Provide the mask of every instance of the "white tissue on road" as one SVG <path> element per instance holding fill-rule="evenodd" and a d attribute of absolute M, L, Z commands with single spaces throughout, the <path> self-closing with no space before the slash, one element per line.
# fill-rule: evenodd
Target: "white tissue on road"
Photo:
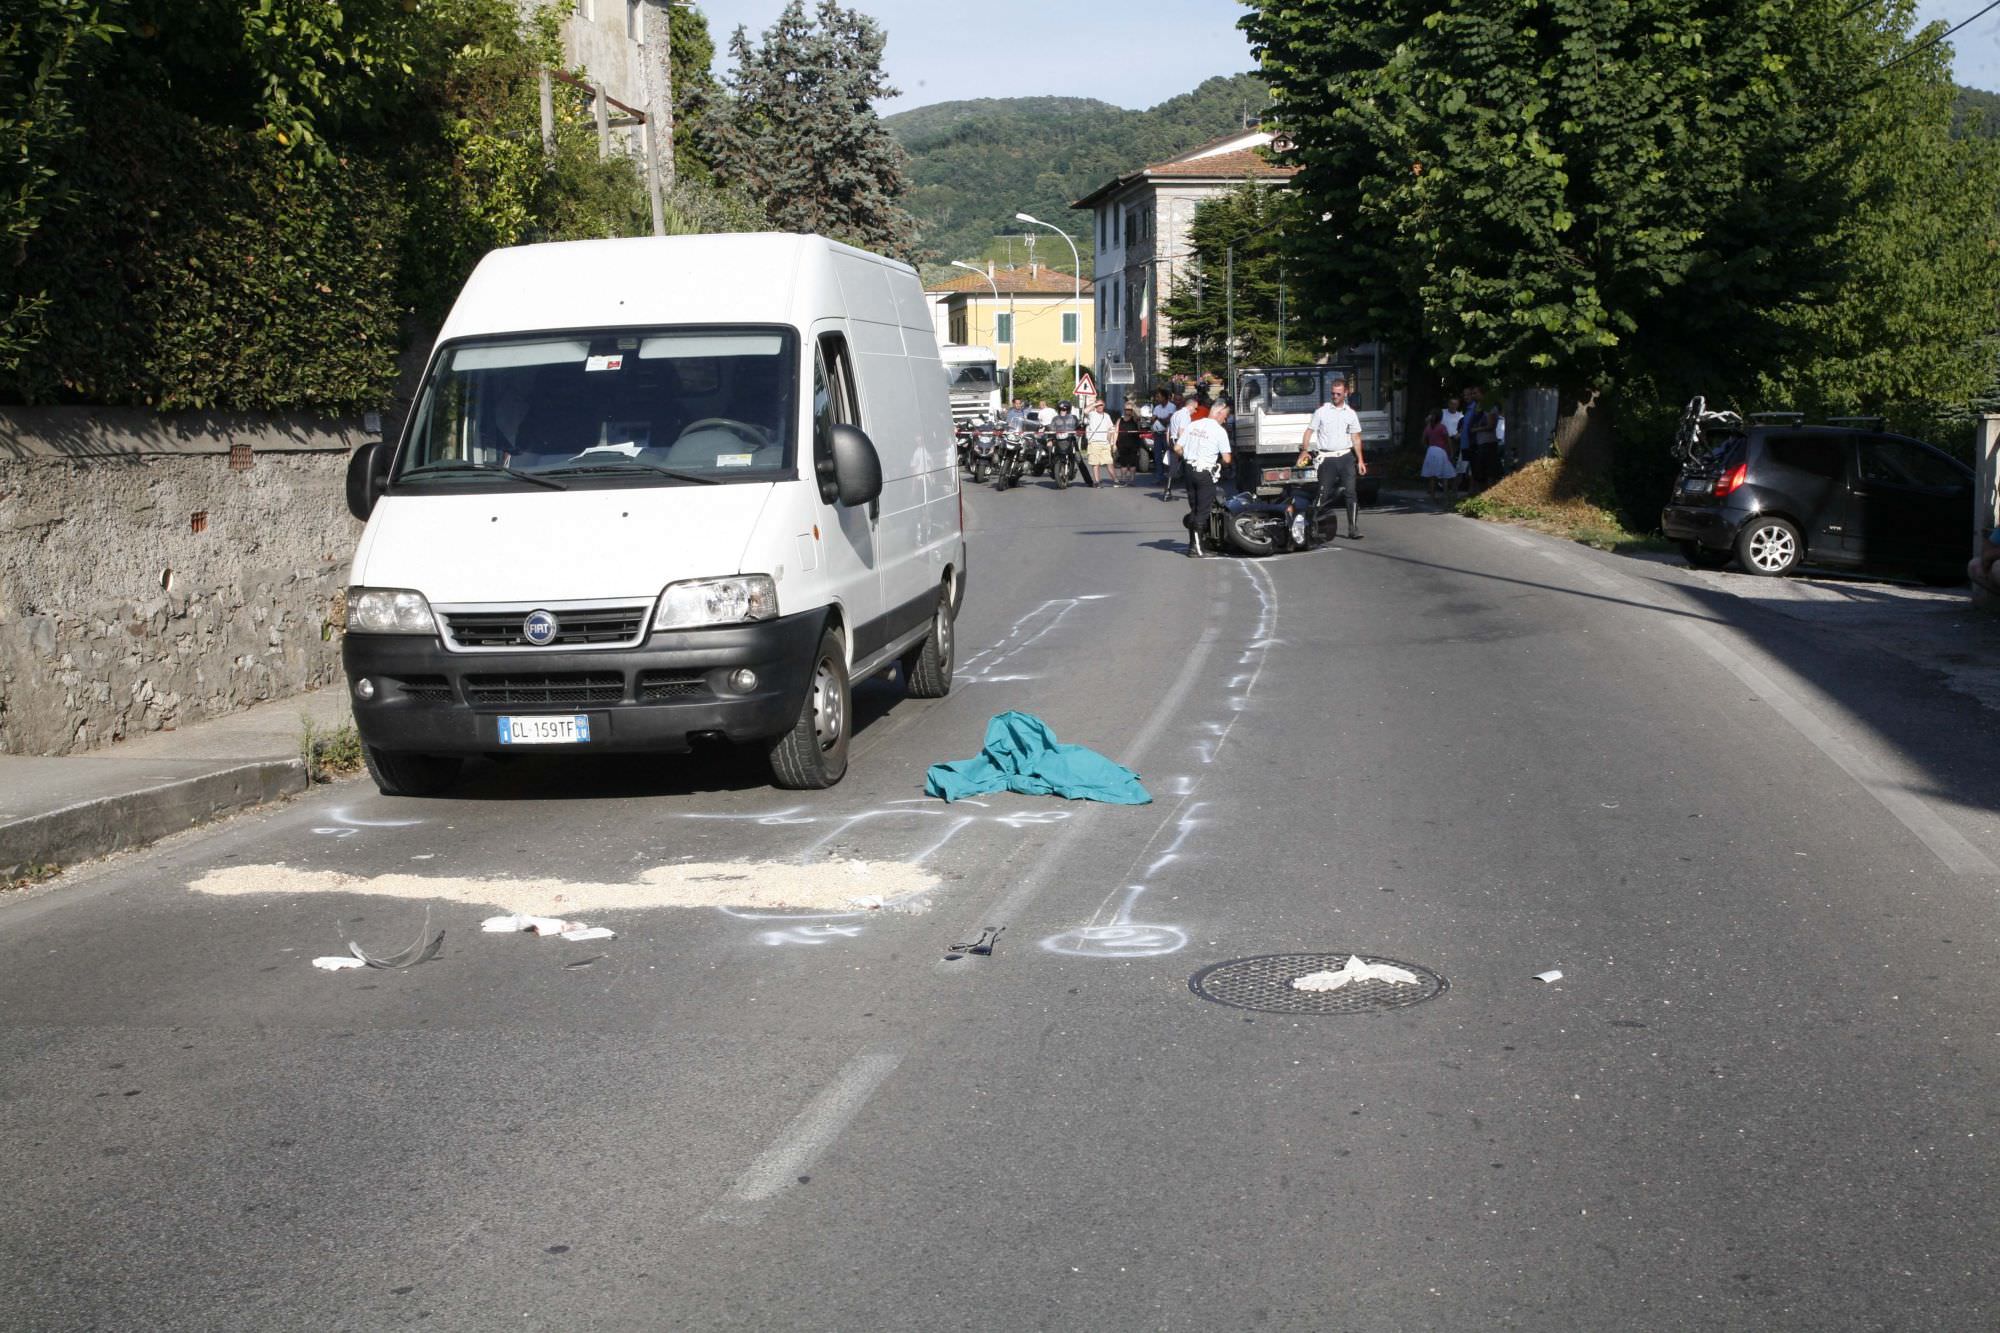
<path fill-rule="evenodd" d="M 847 900 L 847 905 L 858 909 L 869 910 L 879 910 L 885 906 L 885 900 L 881 895 L 869 894 L 852 897 Z"/>
<path fill-rule="evenodd" d="M 516 933 L 529 932 L 542 936 L 557 935 L 566 940 L 581 941 L 615 938 L 615 932 L 608 928 L 588 926 L 584 923 L 555 918 L 516 914 L 486 918 L 481 925 L 482 932 L 492 933 Z"/>
<path fill-rule="evenodd" d="M 312 964 L 315 968 L 331 971 L 363 968 L 367 965 L 360 958 L 344 955 L 319 957 L 312 960 Z"/>
<path fill-rule="evenodd" d="M 1356 981 L 1378 980 L 1395 984 L 1418 984 L 1420 979 L 1413 972 L 1387 964 L 1370 962 L 1353 953 L 1341 969 L 1335 970 L 1324 970 L 1296 978 L 1292 983 L 1293 988 L 1305 991 L 1322 992 L 1336 990 Z"/>
<path fill-rule="evenodd" d="M 1560 970 L 1552 969 L 1536 974 L 1535 979 L 1547 983 L 1552 983 L 1563 978 L 1563 974 Z"/>

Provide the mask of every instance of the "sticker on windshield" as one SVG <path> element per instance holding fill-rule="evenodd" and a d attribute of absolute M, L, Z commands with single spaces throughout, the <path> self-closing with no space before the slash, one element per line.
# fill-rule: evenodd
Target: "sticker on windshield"
<path fill-rule="evenodd" d="M 747 467 L 753 465 L 753 454 L 736 454 L 718 455 L 716 459 L 716 467 Z"/>
<path fill-rule="evenodd" d="M 587 358 L 584 368 L 586 372 L 607 371 L 615 371 L 621 369 L 624 358 L 622 354 L 613 354 L 609 355 L 592 355 Z"/>

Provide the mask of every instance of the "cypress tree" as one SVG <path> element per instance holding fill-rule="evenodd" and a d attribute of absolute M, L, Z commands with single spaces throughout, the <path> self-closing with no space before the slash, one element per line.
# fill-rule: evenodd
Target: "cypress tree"
<path fill-rule="evenodd" d="M 904 152 L 879 121 L 872 103 L 895 94 L 880 67 L 885 33 L 872 18 L 825 0 L 808 16 L 804 0 L 792 0 L 755 48 L 740 25 L 729 42 L 736 68 L 727 80 L 727 103 L 717 125 L 721 171 L 727 182 L 745 189 L 778 229 L 821 234 L 879 252 L 914 259 L 917 239 L 915 223 L 897 201 L 903 190 Z"/>

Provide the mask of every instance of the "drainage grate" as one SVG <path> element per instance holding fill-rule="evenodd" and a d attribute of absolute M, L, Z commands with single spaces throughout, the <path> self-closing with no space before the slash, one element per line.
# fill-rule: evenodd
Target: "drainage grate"
<path fill-rule="evenodd" d="M 1418 965 L 1370 955 L 1360 955 L 1365 962 L 1386 964 L 1413 972 L 1420 979 L 1414 984 L 1368 979 L 1355 981 L 1331 992 L 1294 989 L 1293 981 L 1319 971 L 1339 971 L 1352 956 L 1346 953 L 1268 955 L 1209 965 L 1189 979 L 1190 990 L 1202 998 L 1228 1006 L 1266 1012 L 1297 1014 L 1336 1014 L 1373 1012 L 1407 1006 L 1437 997 L 1449 987 L 1446 978 Z"/>

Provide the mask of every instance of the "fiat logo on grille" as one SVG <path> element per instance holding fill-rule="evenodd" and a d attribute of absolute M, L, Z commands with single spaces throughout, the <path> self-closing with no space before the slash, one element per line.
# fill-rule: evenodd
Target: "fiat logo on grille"
<path fill-rule="evenodd" d="M 547 645 L 555 639 L 559 630 L 559 621 L 553 613 L 545 610 L 537 609 L 528 614 L 523 621 L 523 636 L 529 644 L 537 646 Z"/>

